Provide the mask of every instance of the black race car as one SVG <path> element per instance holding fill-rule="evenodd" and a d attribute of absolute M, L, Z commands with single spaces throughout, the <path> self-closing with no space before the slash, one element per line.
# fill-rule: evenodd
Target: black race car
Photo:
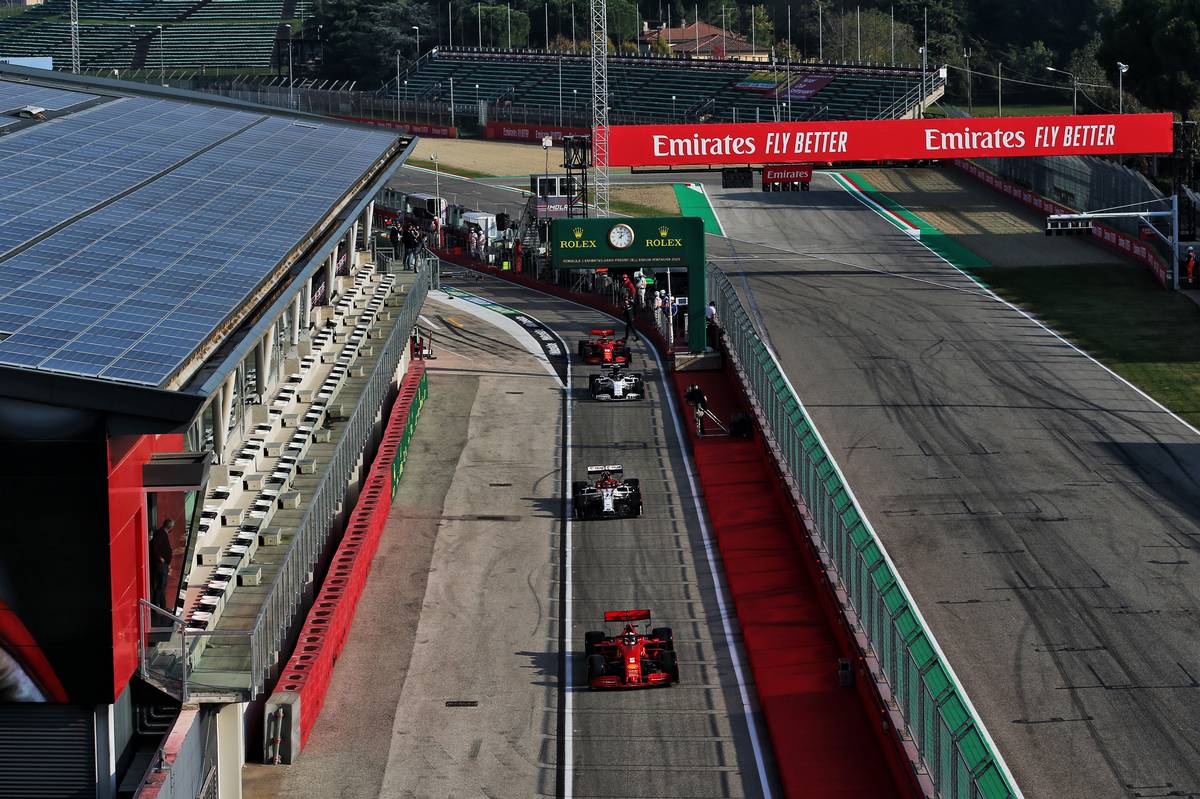
<path fill-rule="evenodd" d="M 613 366 L 608 374 L 603 374 L 592 375 L 589 380 L 589 391 L 593 399 L 604 401 L 637 400 L 645 399 L 645 386 L 643 376 L 639 373 L 632 373 L 619 366 Z"/>
<path fill-rule="evenodd" d="M 642 499 L 639 479 L 621 479 L 613 475 L 621 475 L 622 465 L 600 465 L 587 467 L 587 474 L 595 482 L 579 481 L 573 482 L 573 498 L 574 514 L 577 519 L 630 518 L 642 516 Z"/>

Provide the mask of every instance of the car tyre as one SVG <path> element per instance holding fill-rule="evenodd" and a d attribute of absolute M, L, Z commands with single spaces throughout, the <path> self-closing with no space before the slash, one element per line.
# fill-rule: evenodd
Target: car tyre
<path fill-rule="evenodd" d="M 679 674 L 677 656 L 673 650 L 664 650 L 660 655 L 659 660 L 659 664 L 663 671 L 669 675 L 671 684 L 679 682 Z"/>
<path fill-rule="evenodd" d="M 665 642 L 665 650 L 670 651 L 674 651 L 673 629 L 669 627 L 661 627 L 659 628 L 654 628 L 651 633 L 652 637 L 660 639 Z"/>
<path fill-rule="evenodd" d="M 595 654 L 595 649 L 596 645 L 602 643 L 607 637 L 603 631 L 587 631 L 585 634 L 585 654 L 589 657 Z"/>
<path fill-rule="evenodd" d="M 596 678 L 604 675 L 605 667 L 605 663 L 603 657 L 597 654 L 594 654 L 587 657 L 587 677 L 589 684 Z"/>

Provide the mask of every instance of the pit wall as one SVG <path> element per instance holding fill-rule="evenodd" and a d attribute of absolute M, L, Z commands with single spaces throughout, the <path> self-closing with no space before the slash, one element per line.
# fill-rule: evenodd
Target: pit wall
<path fill-rule="evenodd" d="M 415 425 L 429 392 L 424 360 L 413 360 L 402 382 L 366 480 L 348 520 L 343 537 L 332 558 L 320 590 L 300 632 L 296 646 L 264 708 L 264 762 L 291 764 L 308 740 L 325 701 L 334 665 L 344 646 L 381 537 L 404 466 Z"/>
<path fill-rule="evenodd" d="M 1168 265 L 1153 247 L 1131 236 L 1106 225 L 1094 223 L 1091 230 L 1092 237 L 1104 245 L 1148 267 L 1160 284 L 1167 288 L 1171 287 L 1171 271 Z M 1006 180 L 968 160 L 957 159 L 952 162 L 955 166 L 994 189 L 1046 215 L 1079 213 L 1076 209 L 1068 208 L 1045 198 L 1019 185 Z"/>

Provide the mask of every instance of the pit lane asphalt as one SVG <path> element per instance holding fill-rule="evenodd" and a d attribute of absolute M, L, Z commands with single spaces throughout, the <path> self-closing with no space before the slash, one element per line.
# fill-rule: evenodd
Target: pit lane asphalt
<path fill-rule="evenodd" d="M 720 611 L 682 456 L 681 445 L 664 399 L 658 369 L 645 345 L 631 341 L 635 368 L 645 375 L 649 397 L 642 402 L 598 403 L 587 395 L 587 377 L 597 369 L 575 362 L 572 366 L 572 480 L 583 480 L 587 464 L 622 464 L 625 476 L 640 478 L 646 510 L 640 519 L 572 522 L 571 625 L 570 728 L 574 797 L 745 797 L 778 796 L 768 744 L 760 738 L 770 794 L 764 793 Z M 605 610 L 650 608 L 656 626 L 672 626 L 680 659 L 681 682 L 671 688 L 635 691 L 595 692 L 587 691 L 582 645 L 584 631 L 601 628 Z M 594 327 L 621 327 L 614 320 L 597 312 L 494 279 L 451 279 L 449 283 L 534 316 L 560 335 L 574 353 L 579 341 Z M 543 683 L 558 686 L 554 662 L 560 642 L 553 640 L 531 659 L 543 669 Z M 757 714 L 749 671 L 742 669 L 751 712 Z M 551 614 L 558 618 L 563 611 L 556 592 L 550 599 Z M 554 729 L 551 708 L 546 707 L 546 729 Z M 733 621 L 734 646 L 741 647 Z"/>
<path fill-rule="evenodd" d="M 553 795 L 555 790 L 554 725 L 544 709 L 555 707 L 556 687 L 546 681 L 548 641 L 558 634 L 548 600 L 556 585 L 551 551 L 558 529 L 561 390 L 559 382 L 515 338 L 449 303 L 426 301 L 421 325 L 434 325 L 436 360 L 427 361 L 430 392 L 415 431 L 404 472 L 345 649 L 335 665 L 324 707 L 300 759 L 291 766 L 247 765 L 244 777 L 245 799 L 292 797 L 300 799 L 448 799 Z M 446 706 L 455 701 L 478 702 L 477 706 Z"/>
<path fill-rule="evenodd" d="M 1118 379 L 979 287 L 818 174 L 812 192 L 788 194 L 722 189 L 711 175 L 690 176 L 706 185 L 730 240 L 708 236 L 708 250 L 756 309 L 786 372 L 805 402 L 1026 796 L 1068 798 L 1200 795 L 1200 586 L 1194 573 L 1200 563 L 1200 436 Z M 487 208 L 516 194 L 455 180 L 458 197 Z"/>

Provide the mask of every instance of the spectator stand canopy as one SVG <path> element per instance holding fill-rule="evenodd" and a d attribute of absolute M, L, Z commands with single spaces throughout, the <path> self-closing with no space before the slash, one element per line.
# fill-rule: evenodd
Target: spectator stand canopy
<path fill-rule="evenodd" d="M 124 417 L 141 417 L 136 432 L 180 431 L 200 412 L 209 396 L 311 277 L 409 153 L 416 140 L 377 129 L 172 89 L 69 76 L 0 65 L 0 151 L 0 396 L 103 410 Z M 47 110 L 43 117 L 21 118 L 16 110 L 31 104 Z"/>

